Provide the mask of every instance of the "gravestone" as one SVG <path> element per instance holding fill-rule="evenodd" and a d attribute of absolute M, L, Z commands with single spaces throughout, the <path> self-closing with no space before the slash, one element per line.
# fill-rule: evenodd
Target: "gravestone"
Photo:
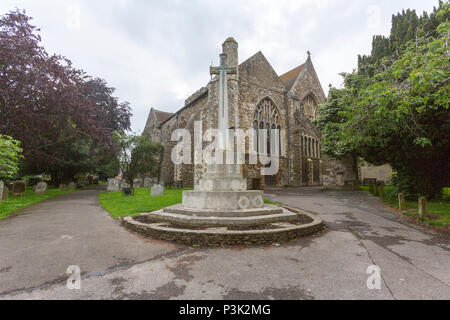
<path fill-rule="evenodd" d="M 124 196 L 134 196 L 134 189 L 132 189 L 130 184 L 125 183 L 123 184 L 122 185 L 122 191 Z"/>
<path fill-rule="evenodd" d="M 163 196 L 164 194 L 164 187 L 161 185 L 154 185 L 151 189 L 151 196 L 154 197 L 159 196 Z"/>
<path fill-rule="evenodd" d="M 25 194 L 26 190 L 26 183 L 23 181 L 17 181 L 13 183 L 12 192 L 13 196 L 22 196 Z"/>
<path fill-rule="evenodd" d="M 80 178 L 82 179 L 78 179 L 77 184 L 78 187 L 86 187 L 90 185 L 89 180 L 85 178 Z"/>
<path fill-rule="evenodd" d="M 75 190 L 77 186 L 78 185 L 74 182 L 70 182 L 67 186 L 68 189 L 71 190 Z"/>
<path fill-rule="evenodd" d="M 31 177 L 33 178 L 29 178 L 28 184 L 29 186 L 33 186 L 33 187 L 37 185 L 40 181 L 40 178 L 38 177 Z"/>
<path fill-rule="evenodd" d="M 400 210 L 404 210 L 406 206 L 405 198 L 403 193 L 399 193 L 398 195 L 399 207 Z"/>
<path fill-rule="evenodd" d="M 68 186 L 65 184 L 60 184 L 59 189 L 61 191 L 68 191 Z"/>
<path fill-rule="evenodd" d="M 116 179 L 112 178 L 114 179 L 108 179 L 108 183 L 107 190 L 109 192 L 119 192 L 120 190 L 121 185 L 120 180 Z"/>
<path fill-rule="evenodd" d="M 427 215 L 427 199 L 424 197 L 420 197 L 418 202 L 419 208 L 419 218 L 424 219 Z"/>
<path fill-rule="evenodd" d="M 152 187 L 154 183 L 153 178 L 146 177 L 144 180 L 144 184 L 143 187 L 148 189 Z"/>
<path fill-rule="evenodd" d="M 43 182 L 39 182 L 35 187 L 34 191 L 35 193 L 36 194 L 41 195 L 45 193 L 48 187 L 47 183 Z"/>
<path fill-rule="evenodd" d="M 9 188 L 6 186 L 4 186 L 3 190 L 3 194 L 0 194 L 0 196 L 2 199 L 3 200 L 8 200 L 9 198 Z"/>
<path fill-rule="evenodd" d="M 142 187 L 144 183 L 143 179 L 139 178 L 138 179 L 134 179 L 133 182 L 133 187 L 138 188 L 142 188 Z"/>
<path fill-rule="evenodd" d="M 0 195 L 1 195 L 0 199 L 0 203 L 2 202 L 3 198 L 3 196 L 4 186 L 5 188 L 4 183 L 3 181 L 0 181 Z"/>

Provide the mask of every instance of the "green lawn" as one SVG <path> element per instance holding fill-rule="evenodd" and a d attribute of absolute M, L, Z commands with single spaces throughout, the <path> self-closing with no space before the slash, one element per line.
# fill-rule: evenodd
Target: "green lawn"
<path fill-rule="evenodd" d="M 191 189 L 180 190 L 170 189 L 166 189 L 164 196 L 154 197 L 150 197 L 150 189 L 140 188 L 142 189 L 135 189 L 135 193 L 134 197 L 124 197 L 121 192 L 111 193 L 106 191 L 101 193 L 99 196 L 99 200 L 103 208 L 110 213 L 111 213 L 112 217 L 116 219 L 128 216 L 136 216 L 142 213 L 156 211 L 166 207 L 178 204 L 182 202 L 182 191 Z M 267 200 L 264 203 L 277 205 L 278 204 Z"/>
<path fill-rule="evenodd" d="M 274 202 L 269 200 L 264 200 L 265 204 L 273 205 L 278 206 L 282 206 L 283 204 L 278 202 Z"/>
<path fill-rule="evenodd" d="M 440 216 L 440 219 L 424 219 L 426 223 L 433 226 L 445 226 L 450 225 L 450 188 L 445 188 L 444 191 L 443 199 L 439 200 L 428 201 L 428 213 L 434 215 Z M 403 215 L 412 216 L 418 216 L 418 201 L 412 201 L 406 200 L 406 207 L 412 210 L 405 213 Z M 383 201 L 392 207 L 398 209 L 398 199 L 391 198 L 384 195 Z M 360 187 L 365 191 L 369 191 L 369 187 Z M 389 185 L 384 189 L 389 188 Z"/>
<path fill-rule="evenodd" d="M 48 189 L 45 194 L 41 195 L 36 195 L 30 186 L 28 187 L 26 193 L 23 197 L 14 197 L 10 196 L 8 200 L 2 201 L 0 205 L 0 220 L 7 218 L 11 214 L 23 208 L 25 208 L 33 204 L 38 203 L 51 198 L 62 195 L 67 194 L 74 191 L 62 191 L 58 189 Z"/>

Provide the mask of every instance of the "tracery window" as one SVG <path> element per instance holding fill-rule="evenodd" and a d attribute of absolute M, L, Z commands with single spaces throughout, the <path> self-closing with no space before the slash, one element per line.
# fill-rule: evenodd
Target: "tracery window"
<path fill-rule="evenodd" d="M 316 119 L 318 103 L 313 94 L 309 94 L 303 101 L 301 105 L 304 115 L 311 121 Z"/>
<path fill-rule="evenodd" d="M 273 102 L 268 98 L 266 98 L 257 106 L 254 117 L 253 130 L 256 135 L 256 139 L 254 139 L 254 143 L 258 153 L 265 153 L 270 155 L 274 154 L 281 155 L 281 121 L 280 116 L 278 110 Z M 276 130 L 274 129 L 278 129 L 278 143 L 274 143 L 274 141 L 272 141 L 271 130 Z"/>

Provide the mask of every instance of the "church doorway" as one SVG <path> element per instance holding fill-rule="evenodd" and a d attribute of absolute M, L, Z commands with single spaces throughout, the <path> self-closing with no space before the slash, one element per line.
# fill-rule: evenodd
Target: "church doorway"
<path fill-rule="evenodd" d="M 273 176 L 265 176 L 265 186 L 268 187 L 275 187 L 277 186 L 276 181 L 277 180 L 275 175 Z"/>

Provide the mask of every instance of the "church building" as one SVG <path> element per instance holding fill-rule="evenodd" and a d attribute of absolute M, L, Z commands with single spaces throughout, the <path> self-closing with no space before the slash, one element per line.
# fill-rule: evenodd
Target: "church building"
<path fill-rule="evenodd" d="M 344 162 L 329 159 L 321 153 L 321 132 L 313 123 L 317 116 L 318 106 L 326 101 L 326 97 L 316 72 L 309 52 L 305 63 L 279 76 L 260 51 L 242 63 L 238 63 L 238 43 L 232 38 L 228 38 L 222 46 L 227 66 L 236 68 L 238 72 L 228 77 L 228 97 L 230 106 L 227 117 L 230 129 L 239 128 L 245 131 L 252 129 L 256 132 L 262 129 L 280 129 L 280 170 L 273 176 L 261 176 L 261 164 L 251 164 L 247 161 L 242 167 L 242 175 L 247 181 L 248 189 L 260 189 L 292 186 L 344 185 L 344 181 L 357 179 Z M 216 75 L 205 87 L 200 89 L 187 99 L 183 108 L 173 114 L 153 109 L 151 111 L 143 134 L 164 145 L 165 149 L 161 175 L 161 180 L 169 184 L 182 181 L 184 187 L 194 187 L 202 177 L 206 169 L 204 165 L 184 164 L 175 166 L 171 159 L 172 148 L 178 143 L 171 141 L 172 131 L 182 128 L 188 130 L 194 138 L 194 123 L 201 120 L 203 133 L 209 128 L 218 128 L 219 90 L 219 80 Z M 246 161 L 250 157 L 246 153 Z"/>

